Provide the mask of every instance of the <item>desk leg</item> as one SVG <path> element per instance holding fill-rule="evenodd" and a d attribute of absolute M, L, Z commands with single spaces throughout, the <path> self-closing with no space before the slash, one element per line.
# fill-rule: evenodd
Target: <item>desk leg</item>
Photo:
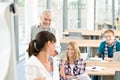
<path fill-rule="evenodd" d="M 87 47 L 84 47 L 84 53 L 87 53 Z"/>
<path fill-rule="evenodd" d="M 99 77 L 102 79 L 99 80 L 103 80 L 103 76 Z"/>
<path fill-rule="evenodd" d="M 91 75 L 90 78 L 91 76 L 91 80 L 103 80 L 103 76 L 101 76 Z"/>
<path fill-rule="evenodd" d="M 103 76 L 98 76 L 98 80 L 103 80 Z"/>
<path fill-rule="evenodd" d="M 98 38 L 95 36 L 89 36 L 90 41 L 91 39 L 96 40 Z"/>
<path fill-rule="evenodd" d="M 87 52 L 89 57 L 92 57 L 92 48 L 88 47 L 87 48 Z"/>

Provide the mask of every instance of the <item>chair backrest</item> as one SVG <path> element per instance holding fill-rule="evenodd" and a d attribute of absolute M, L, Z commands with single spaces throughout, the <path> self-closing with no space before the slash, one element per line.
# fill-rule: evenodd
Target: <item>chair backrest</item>
<path fill-rule="evenodd" d="M 104 37 L 104 33 L 101 33 L 101 36 L 100 36 L 102 40 Z"/>
<path fill-rule="evenodd" d="M 112 26 L 114 25 L 104 23 L 103 25 L 103 29 L 116 29 L 116 26 Z"/>
<path fill-rule="evenodd" d="M 61 53 L 65 52 L 65 51 L 67 47 L 67 43 L 60 43 L 61 47 Z"/>
<path fill-rule="evenodd" d="M 82 53 L 80 55 L 82 56 L 80 56 L 83 60 L 87 60 L 88 56 L 88 53 Z"/>
<path fill-rule="evenodd" d="M 59 55 L 56 56 L 59 57 L 61 59 L 67 56 L 66 55 L 65 51 L 66 53 L 67 43 L 60 43 L 61 47 L 61 51 Z"/>
<path fill-rule="evenodd" d="M 72 38 L 82 39 L 82 33 L 80 32 L 69 32 L 69 37 Z"/>
<path fill-rule="evenodd" d="M 120 80 L 120 71 L 115 71 L 115 73 L 114 80 Z"/>

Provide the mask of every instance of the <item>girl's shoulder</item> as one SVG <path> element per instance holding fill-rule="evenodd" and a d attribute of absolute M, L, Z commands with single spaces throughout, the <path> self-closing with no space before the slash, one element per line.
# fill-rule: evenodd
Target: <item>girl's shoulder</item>
<path fill-rule="evenodd" d="M 84 58 L 78 58 L 75 60 L 75 64 L 79 64 L 84 63 L 86 62 L 82 59 Z"/>
<path fill-rule="evenodd" d="M 83 61 L 83 58 L 76 58 L 76 61 Z"/>

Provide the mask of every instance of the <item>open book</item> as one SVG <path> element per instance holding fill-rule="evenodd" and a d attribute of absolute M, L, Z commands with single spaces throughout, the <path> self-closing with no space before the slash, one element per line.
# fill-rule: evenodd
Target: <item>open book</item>
<path fill-rule="evenodd" d="M 102 61 L 102 58 L 94 57 L 92 57 L 87 60 L 91 61 Z"/>
<path fill-rule="evenodd" d="M 112 61 L 116 62 L 120 62 L 120 51 L 116 51 L 118 52 L 114 52 L 113 55 L 113 60 Z"/>

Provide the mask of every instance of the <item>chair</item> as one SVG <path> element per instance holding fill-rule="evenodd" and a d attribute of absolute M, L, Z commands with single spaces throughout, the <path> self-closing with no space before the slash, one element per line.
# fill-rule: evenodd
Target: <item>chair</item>
<path fill-rule="evenodd" d="M 80 55 L 82 56 L 80 56 L 83 60 L 87 60 L 88 58 L 88 53 L 82 53 Z"/>
<path fill-rule="evenodd" d="M 82 39 L 82 33 L 80 32 L 69 32 L 69 38 L 71 38 Z"/>
<path fill-rule="evenodd" d="M 116 29 L 116 26 L 112 26 L 114 25 L 104 23 L 102 26 L 103 26 L 103 29 Z"/>
<path fill-rule="evenodd" d="M 67 43 L 60 43 L 61 47 L 61 54 L 63 51 L 64 53 L 67 47 Z"/>
<path fill-rule="evenodd" d="M 120 71 L 115 71 L 115 73 L 114 80 L 120 80 Z"/>
<path fill-rule="evenodd" d="M 57 56 L 61 59 L 64 58 L 66 56 L 65 51 L 67 47 L 67 43 L 60 43 L 61 47 L 61 51 L 59 55 Z"/>
<path fill-rule="evenodd" d="M 104 33 L 101 33 L 100 39 L 104 39 Z"/>

